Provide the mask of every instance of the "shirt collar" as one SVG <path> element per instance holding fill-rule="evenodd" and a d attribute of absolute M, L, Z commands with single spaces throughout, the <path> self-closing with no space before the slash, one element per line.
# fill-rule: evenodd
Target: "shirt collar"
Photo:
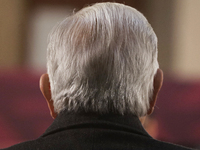
<path fill-rule="evenodd" d="M 86 112 L 69 112 L 66 110 L 60 113 L 56 118 L 52 124 L 45 132 L 42 136 L 43 137 L 65 130 L 69 130 L 71 129 L 87 127 L 90 128 L 108 128 L 116 130 L 120 130 L 129 132 L 133 132 L 133 133 L 142 135 L 150 137 L 150 136 L 144 129 L 138 117 L 134 115 L 128 114 L 130 115 L 122 115 L 110 113 L 108 114 L 101 114 Z"/>

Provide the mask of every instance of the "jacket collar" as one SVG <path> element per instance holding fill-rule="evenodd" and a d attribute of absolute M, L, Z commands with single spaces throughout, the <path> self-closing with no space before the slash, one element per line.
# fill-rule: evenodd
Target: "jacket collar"
<path fill-rule="evenodd" d="M 124 116 L 117 114 L 102 114 L 83 112 L 79 112 L 73 113 L 75 112 L 69 112 L 65 110 L 66 111 L 63 111 L 59 114 L 51 125 L 45 132 L 42 136 L 43 137 L 47 136 L 51 134 L 65 130 L 87 127 L 92 128 L 108 128 L 118 130 L 126 131 L 150 137 L 150 136 L 144 129 L 138 117 L 134 115 L 122 115 Z"/>

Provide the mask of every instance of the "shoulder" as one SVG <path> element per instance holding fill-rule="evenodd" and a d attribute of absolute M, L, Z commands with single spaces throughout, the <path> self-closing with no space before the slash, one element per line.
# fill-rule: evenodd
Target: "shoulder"
<path fill-rule="evenodd" d="M 1 150 L 23 150 L 38 149 L 40 146 L 41 148 L 41 144 L 43 142 L 39 139 L 36 140 L 28 141 L 17 144 L 7 148 Z"/>
<path fill-rule="evenodd" d="M 123 146 L 124 147 L 123 150 L 128 149 L 134 149 L 141 150 L 139 149 L 146 150 L 192 150 L 192 149 L 178 145 L 173 144 L 160 141 L 152 139 L 147 141 L 144 138 L 143 144 L 141 145 L 137 143 L 134 144 L 134 147 L 132 144 L 134 143 L 130 143 L 130 144 L 127 148 L 127 145 L 123 145 L 123 143 L 120 147 L 119 145 L 117 146 L 120 150 Z M 55 145 L 56 142 L 51 141 L 39 138 L 39 139 L 31 141 L 29 141 L 12 146 L 8 148 L 2 150 L 33 150 L 37 149 L 44 150 L 49 149 L 47 150 L 54 149 L 57 147 L 64 149 L 63 148 L 61 142 L 59 146 L 58 147 L 58 143 Z M 106 149 L 109 147 L 111 147 L 108 149 L 112 149 L 113 145 L 111 146 L 112 145 L 108 146 L 107 144 Z M 98 149 L 102 146 L 103 147 L 106 148 L 103 146 L 101 144 L 101 146 L 99 145 Z M 84 149 L 87 147 L 81 147 Z M 70 146 L 68 145 L 69 146 L 68 148 L 70 149 Z M 78 144 L 78 140 L 77 143 L 75 144 Z M 79 145 L 81 143 L 80 141 Z"/>
<path fill-rule="evenodd" d="M 151 143 L 155 149 L 170 150 L 192 150 L 192 148 L 185 147 L 183 146 L 170 143 L 157 140 L 153 139 L 152 143 Z"/>

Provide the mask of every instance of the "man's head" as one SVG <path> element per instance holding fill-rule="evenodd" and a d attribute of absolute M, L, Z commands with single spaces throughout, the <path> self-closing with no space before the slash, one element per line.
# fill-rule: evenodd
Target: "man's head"
<path fill-rule="evenodd" d="M 131 113 L 139 116 L 143 116 L 152 111 L 157 94 L 161 86 L 162 78 L 162 72 L 158 70 L 157 53 L 157 38 L 152 28 L 144 16 L 135 9 L 125 5 L 116 3 L 99 3 L 92 6 L 87 7 L 72 15 L 67 18 L 55 27 L 50 35 L 49 40 L 47 56 L 47 67 L 48 75 L 43 76 L 41 83 L 47 83 L 49 77 L 51 91 L 42 89 L 44 95 L 45 91 L 49 91 L 46 97 L 53 107 L 51 108 L 56 114 L 65 109 L 69 111 L 85 111 L 103 113 L 110 113 L 110 112 L 122 114 Z M 154 79 L 155 75 L 161 79 Z M 160 81 L 158 84 L 156 80 Z"/>

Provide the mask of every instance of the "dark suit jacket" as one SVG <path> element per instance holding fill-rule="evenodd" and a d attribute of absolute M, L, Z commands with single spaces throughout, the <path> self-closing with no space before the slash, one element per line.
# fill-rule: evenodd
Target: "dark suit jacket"
<path fill-rule="evenodd" d="M 167 143 L 162 142 L 154 139 L 144 130 L 137 116 L 132 115 L 128 115 L 122 116 L 114 114 L 99 115 L 94 113 L 69 113 L 65 111 L 60 113 L 53 123 L 46 131 L 42 136 L 35 140 L 22 143 L 13 146 L 8 148 L 8 150 L 45 150 L 49 150 L 53 149 L 57 150 L 61 150 L 65 149 L 70 150 L 187 150 L 188 148 L 183 147 Z"/>

